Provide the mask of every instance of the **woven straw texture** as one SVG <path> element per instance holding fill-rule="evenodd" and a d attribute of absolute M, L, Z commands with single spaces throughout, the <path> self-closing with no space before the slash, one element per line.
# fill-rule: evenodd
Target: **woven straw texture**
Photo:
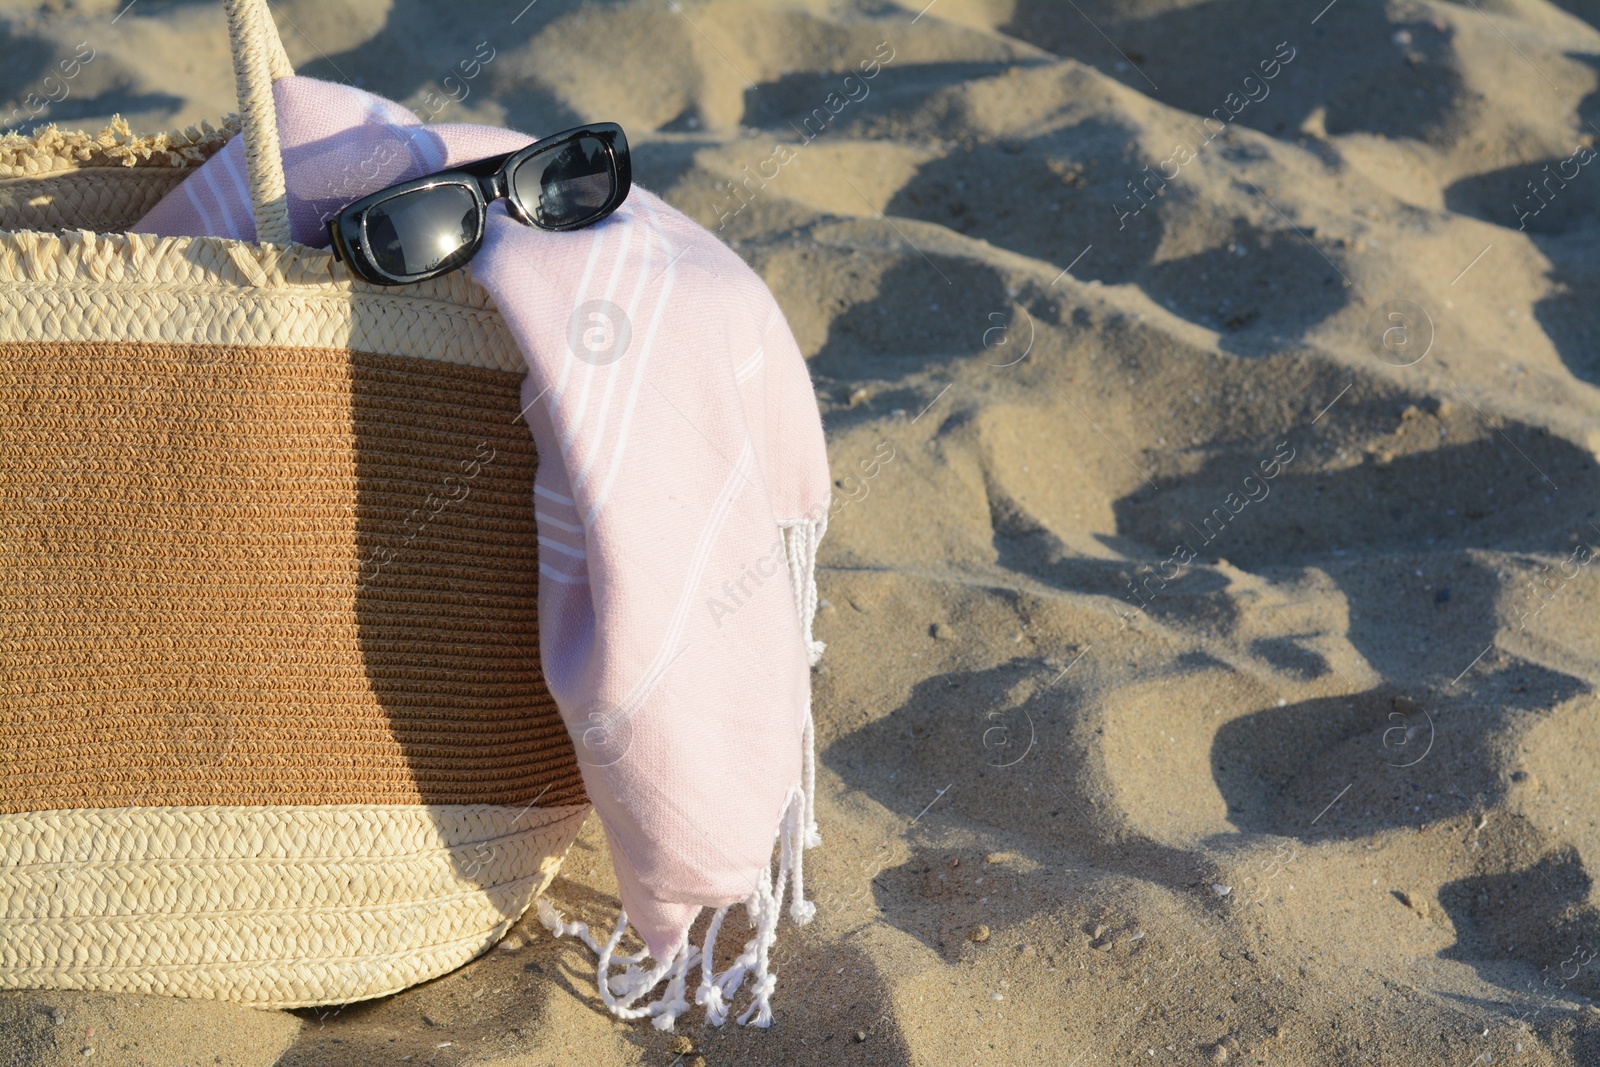
<path fill-rule="evenodd" d="M 140 138 L 119 120 L 98 134 L 64 132 L 50 127 L 33 136 L 11 134 L 0 138 L 0 230 L 58 231 L 78 229 L 111 232 L 129 229 L 187 176 L 190 168 L 201 164 L 239 130 L 239 121 L 230 117 L 219 130 L 210 125 Z"/>
<path fill-rule="evenodd" d="M 0 669 L 6 711 L 0 718 L 0 811 L 153 804 L 527 803 L 542 794 L 550 804 L 580 801 L 583 794 L 570 741 L 539 669 L 532 439 L 518 415 L 518 380 L 503 372 L 325 349 L 99 344 L 0 344 L 0 449 L 7 474 L 0 486 L 0 609 L 8 648 Z"/>
<path fill-rule="evenodd" d="M 0 141 L 0 987 L 142 991 L 288 1007 L 380 997 L 454 968 L 491 946 L 551 880 L 588 809 L 571 743 L 540 673 L 532 483 L 537 459 L 519 406 L 524 361 L 495 309 L 465 271 L 396 291 L 354 283 L 319 250 L 109 232 L 127 228 L 240 127 L 137 138 L 120 125 L 96 136 L 55 132 Z"/>
<path fill-rule="evenodd" d="M 535 809 L 475 805 L 416 807 L 188 807 L 57 811 L 0 816 L 1 887 L 0 988 L 75 988 L 215 998 L 278 1009 L 383 996 L 459 966 L 492 946 L 548 884 L 587 813 L 587 806 Z"/>
<path fill-rule="evenodd" d="M 229 116 L 218 128 L 206 123 L 183 130 L 146 135 L 135 134 L 120 117 L 98 133 L 63 131 L 51 125 L 28 135 L 13 133 L 0 136 L 0 180 L 22 176 L 39 176 L 86 168 L 150 168 L 167 174 L 174 183 L 184 177 L 184 169 L 204 162 L 241 129 L 237 116 Z"/>
<path fill-rule="evenodd" d="M 117 341 L 345 348 L 525 374 L 525 360 L 487 296 L 464 271 L 401 289 L 385 289 L 334 276 L 332 254 L 303 246 L 277 249 L 217 238 L 163 238 L 141 234 L 0 232 L 0 341 Z"/>
<path fill-rule="evenodd" d="M 154 207 L 183 176 L 184 171 L 150 168 L 106 168 L 61 173 L 40 177 L 0 179 L 0 228 L 20 230 L 50 231 L 74 228 L 109 231 L 127 228 Z"/>

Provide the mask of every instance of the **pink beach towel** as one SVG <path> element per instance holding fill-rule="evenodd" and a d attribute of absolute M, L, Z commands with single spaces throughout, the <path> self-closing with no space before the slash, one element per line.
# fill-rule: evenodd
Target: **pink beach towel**
<path fill-rule="evenodd" d="M 822 648 L 809 636 L 816 603 L 813 569 L 828 510 L 829 478 L 820 418 L 804 360 L 770 291 L 730 249 L 658 198 L 637 186 L 614 216 L 593 228 L 557 234 L 524 226 L 492 206 L 484 246 L 469 269 L 490 294 L 528 361 L 523 400 L 540 458 L 534 493 L 542 576 L 539 597 L 543 670 L 577 748 L 585 783 L 606 830 L 624 907 L 614 935 L 604 945 L 541 899 L 540 916 L 555 934 L 576 933 L 600 954 L 598 989 L 607 1006 L 623 1017 L 653 1016 L 662 1029 L 688 1008 L 689 970 L 698 963 L 701 979 L 693 997 L 718 1024 L 747 978 L 752 1000 L 739 1020 L 768 1025 L 775 978 L 767 963 L 787 888 L 792 919 L 806 923 L 814 909 L 803 897 L 801 849 L 815 842 L 809 667 Z M 407 108 L 357 89 L 291 76 L 275 86 L 293 237 L 326 248 L 326 218 L 351 200 L 401 180 L 520 147 L 532 138 L 504 129 L 462 125 L 423 126 Z M 154 208 L 134 229 L 155 234 L 255 239 L 241 138 L 236 138 Z M 714 940 L 730 905 L 744 903 L 757 932 L 725 971 L 713 970 Z M 647 957 L 612 958 L 628 924 L 645 940 Z M 701 946 L 690 945 L 689 929 L 703 907 L 716 909 Z M 655 1003 L 639 1002 L 665 979 L 666 991 Z"/>

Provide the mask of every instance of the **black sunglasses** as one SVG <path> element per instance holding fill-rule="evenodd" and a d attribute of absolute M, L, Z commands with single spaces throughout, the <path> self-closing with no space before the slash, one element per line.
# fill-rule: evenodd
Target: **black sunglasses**
<path fill-rule="evenodd" d="M 600 122 L 564 131 L 516 151 L 402 182 L 362 198 L 342 208 L 328 223 L 334 255 L 361 279 L 377 285 L 401 285 L 425 280 L 460 268 L 474 256 L 482 244 L 488 205 L 504 196 L 510 214 L 523 223 L 549 230 L 568 230 L 591 225 L 607 217 L 625 200 L 631 187 L 631 167 L 626 138 L 619 125 Z"/>

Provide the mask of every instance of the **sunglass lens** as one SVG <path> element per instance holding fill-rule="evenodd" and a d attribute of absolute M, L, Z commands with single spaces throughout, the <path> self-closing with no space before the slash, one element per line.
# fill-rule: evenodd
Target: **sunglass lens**
<path fill-rule="evenodd" d="M 379 203 L 365 211 L 366 241 L 373 261 L 384 271 L 394 276 L 410 276 L 453 267 L 456 260 L 464 261 L 470 254 L 477 236 L 478 208 L 476 199 L 464 186 L 444 185 L 404 193 Z"/>
<path fill-rule="evenodd" d="M 536 205 L 540 225 L 556 227 L 574 225 L 594 218 L 610 200 L 615 186 L 615 179 L 608 151 L 600 138 L 585 133 L 545 152 L 533 154 L 516 169 L 512 179 L 518 199 L 525 205 Z"/>

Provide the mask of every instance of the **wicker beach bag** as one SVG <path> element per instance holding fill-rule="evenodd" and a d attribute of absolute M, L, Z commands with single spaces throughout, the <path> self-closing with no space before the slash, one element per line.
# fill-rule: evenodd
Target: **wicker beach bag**
<path fill-rule="evenodd" d="M 533 488 L 536 458 L 519 399 L 524 361 L 498 313 L 465 272 L 391 291 L 352 282 L 328 253 L 291 243 L 270 82 L 291 72 L 264 0 L 227 2 L 242 117 L 221 128 L 137 139 L 117 127 L 97 137 L 52 131 L 0 141 L 0 987 L 154 992 L 285 1008 L 383 996 L 456 967 L 492 946 L 550 882 L 588 809 L 571 743 L 540 672 Z M 261 243 L 122 233 L 241 128 Z"/>

